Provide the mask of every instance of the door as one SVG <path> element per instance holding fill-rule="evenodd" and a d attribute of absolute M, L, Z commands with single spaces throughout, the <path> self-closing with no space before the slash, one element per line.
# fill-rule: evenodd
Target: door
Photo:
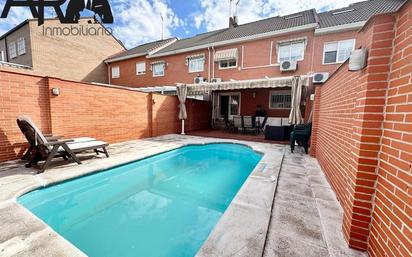
<path fill-rule="evenodd" d="M 233 119 L 233 116 L 240 115 L 240 93 L 233 93 L 229 94 L 221 94 L 219 98 L 220 108 L 220 114 L 221 118 L 223 118 L 231 120 Z"/>

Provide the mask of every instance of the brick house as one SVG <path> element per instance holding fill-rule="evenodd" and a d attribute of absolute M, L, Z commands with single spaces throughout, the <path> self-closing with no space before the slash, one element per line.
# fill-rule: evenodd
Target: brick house
<path fill-rule="evenodd" d="M 21 65 L 32 70 L 35 74 L 47 76 L 51 76 L 78 81 L 107 83 L 107 68 L 103 61 L 109 57 L 125 50 L 123 44 L 110 34 L 106 28 L 99 23 L 89 23 L 90 18 L 82 18 L 77 25 L 61 24 L 58 19 L 46 19 L 44 25 L 38 26 L 36 19 L 30 19 L 23 22 L 12 29 L 0 37 L 0 63 L 11 63 Z M 67 33 L 71 27 L 79 28 L 83 34 Z"/>
<path fill-rule="evenodd" d="M 110 80 L 112 84 L 136 87 L 172 86 L 176 83 L 194 84 L 193 83 L 240 81 L 270 78 L 313 75 L 319 73 L 330 75 L 349 58 L 351 51 L 355 49 L 359 40 L 358 31 L 375 15 L 395 12 L 406 2 L 402 0 L 375 0 L 356 3 L 344 8 L 318 13 L 314 9 L 288 15 L 270 18 L 238 26 L 231 17 L 228 29 L 209 32 L 189 38 L 178 40 L 136 57 L 133 53 L 133 49 L 121 55 L 121 59 L 116 56 L 106 60 L 110 70 Z M 260 88 L 238 90 L 214 91 L 212 97 L 217 103 L 214 108 L 215 118 L 237 115 L 253 115 L 258 104 L 262 106 L 271 117 L 288 117 L 291 103 L 290 87 L 282 88 Z M 314 93 L 313 85 L 304 88 L 301 108 L 307 119 L 310 114 L 311 107 L 310 94 Z M 285 61 L 296 62 L 298 68 L 282 71 L 280 65 Z"/>

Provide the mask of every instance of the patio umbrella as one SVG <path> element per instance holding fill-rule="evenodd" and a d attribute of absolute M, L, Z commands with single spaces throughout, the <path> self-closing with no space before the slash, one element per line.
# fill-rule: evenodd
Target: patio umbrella
<path fill-rule="evenodd" d="M 179 101 L 179 109 L 180 107 L 179 115 L 179 119 L 182 120 L 182 130 L 181 134 L 183 135 L 185 134 L 184 127 L 184 123 L 186 118 L 187 120 L 187 115 L 185 103 L 187 96 L 187 85 L 183 84 L 178 84 L 176 90 L 177 88 L 177 94 Z"/>
<path fill-rule="evenodd" d="M 289 122 L 291 125 L 302 124 L 303 120 L 300 108 L 300 104 L 302 95 L 302 87 L 303 83 L 301 78 L 300 77 L 296 77 L 293 79 L 291 97 L 292 95 L 291 104 L 291 112 L 289 118 Z"/>

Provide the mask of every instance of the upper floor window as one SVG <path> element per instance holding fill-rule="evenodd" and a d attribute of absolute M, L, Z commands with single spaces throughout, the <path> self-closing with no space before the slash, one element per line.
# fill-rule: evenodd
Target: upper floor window
<path fill-rule="evenodd" d="M 304 59 L 305 41 L 290 41 L 292 42 L 288 42 L 280 43 L 278 46 L 278 62 L 280 63 L 284 61 L 301 61 Z"/>
<path fill-rule="evenodd" d="M 13 59 L 17 57 L 17 53 L 16 44 L 15 42 L 11 42 L 8 47 L 9 53 L 10 58 Z"/>
<path fill-rule="evenodd" d="M 334 42 L 329 42 L 324 44 L 324 47 L 323 64 L 344 63 L 350 56 L 351 52 L 355 49 L 355 39 L 349 39 L 351 40 L 346 40 Z"/>
<path fill-rule="evenodd" d="M 204 70 L 204 68 L 205 58 L 201 56 L 197 57 L 191 58 L 188 59 L 189 72 L 203 72 Z"/>
<path fill-rule="evenodd" d="M 158 62 L 160 63 L 156 63 L 152 64 L 153 76 L 153 77 L 157 77 L 164 76 L 165 74 L 165 63 L 163 62 Z"/>
<path fill-rule="evenodd" d="M 136 64 L 136 75 L 144 75 L 146 72 L 146 63 L 144 62 L 139 62 L 137 63 Z"/>
<path fill-rule="evenodd" d="M 22 55 L 26 54 L 26 47 L 25 38 L 22 37 L 17 40 L 17 49 L 18 55 Z"/>
<path fill-rule="evenodd" d="M 112 67 L 112 78 L 119 78 L 120 76 L 120 67 L 118 66 L 114 66 L 116 67 Z"/>
<path fill-rule="evenodd" d="M 290 109 L 291 107 L 291 90 L 279 90 L 275 91 L 271 91 L 270 93 L 269 106 L 270 109 Z"/>
<path fill-rule="evenodd" d="M 237 61 L 236 59 L 232 59 L 230 60 L 223 60 L 219 62 L 219 69 L 223 69 L 236 68 L 237 66 Z"/>

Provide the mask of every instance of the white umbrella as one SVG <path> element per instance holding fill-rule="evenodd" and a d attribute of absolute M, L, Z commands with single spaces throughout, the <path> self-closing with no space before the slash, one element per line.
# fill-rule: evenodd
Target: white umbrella
<path fill-rule="evenodd" d="M 303 122 L 303 118 L 301 113 L 300 106 L 302 94 L 302 87 L 303 83 L 301 78 L 300 77 L 296 77 L 293 79 L 291 97 L 292 95 L 291 104 L 291 110 L 289 118 L 289 123 L 293 125 L 300 124 L 304 123 Z"/>
<path fill-rule="evenodd" d="M 182 130 L 181 134 L 183 135 L 185 134 L 184 127 L 184 123 L 186 118 L 187 120 L 187 113 L 185 103 L 187 96 L 187 91 L 188 93 L 187 86 L 188 85 L 182 84 L 178 84 L 176 88 L 177 90 L 177 94 L 179 101 L 179 109 L 180 107 L 179 115 L 179 119 L 182 120 Z"/>

